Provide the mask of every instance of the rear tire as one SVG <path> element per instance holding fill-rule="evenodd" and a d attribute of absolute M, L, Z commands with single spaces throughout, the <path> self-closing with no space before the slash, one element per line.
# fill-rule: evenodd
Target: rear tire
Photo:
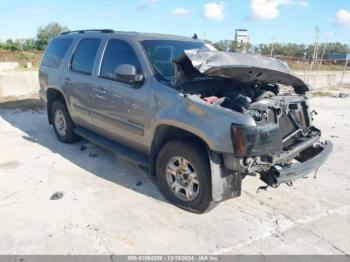
<path fill-rule="evenodd" d="M 201 149 L 202 148 L 190 141 L 188 143 L 180 141 L 172 141 L 165 144 L 161 149 L 158 155 L 156 163 L 156 172 L 158 183 L 160 190 L 166 199 L 178 207 L 194 213 L 203 213 L 212 206 L 211 183 L 211 173 L 208 158 L 206 155 L 206 151 Z"/>
<path fill-rule="evenodd" d="M 75 127 L 73 122 L 70 116 L 67 108 L 65 104 L 65 103 L 60 100 L 57 100 L 53 102 L 51 109 L 51 115 L 53 126 L 56 136 L 61 142 L 68 143 L 72 143 L 77 141 L 81 138 L 73 132 Z"/>

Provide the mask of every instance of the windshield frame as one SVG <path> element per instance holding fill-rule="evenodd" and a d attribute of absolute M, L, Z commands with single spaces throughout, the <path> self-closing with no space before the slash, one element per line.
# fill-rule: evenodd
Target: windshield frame
<path fill-rule="evenodd" d="M 205 41 L 192 39 L 144 39 L 139 41 L 139 43 L 143 51 L 150 68 L 154 77 L 160 82 L 169 86 L 173 87 L 175 86 L 175 82 L 174 80 L 172 81 L 164 78 L 161 74 L 155 67 L 151 61 L 151 57 L 150 57 L 144 44 L 144 42 L 149 41 L 162 41 L 166 42 L 167 41 L 182 42 L 186 42 L 202 44 L 204 45 L 202 46 L 208 50 L 210 50 L 210 49 Z M 172 62 L 173 65 L 173 61 L 178 57 L 175 57 Z M 183 49 L 186 50 L 191 50 L 189 49 Z"/>

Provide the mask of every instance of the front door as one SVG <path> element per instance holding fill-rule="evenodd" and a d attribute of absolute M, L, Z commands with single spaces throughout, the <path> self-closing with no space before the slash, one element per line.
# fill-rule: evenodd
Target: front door
<path fill-rule="evenodd" d="M 97 132 L 109 138 L 118 142 L 134 148 L 140 151 L 144 151 L 146 147 L 146 142 L 144 136 L 145 120 L 148 107 L 149 89 L 146 84 L 140 84 L 136 85 L 125 82 L 116 77 L 116 69 L 121 65 L 131 65 L 135 67 L 138 73 L 142 74 L 142 70 L 136 54 L 132 46 L 127 41 L 116 39 L 111 39 L 107 42 L 104 53 L 102 58 L 99 72 L 94 84 L 94 103 L 92 111 L 92 115 L 95 128 Z"/>

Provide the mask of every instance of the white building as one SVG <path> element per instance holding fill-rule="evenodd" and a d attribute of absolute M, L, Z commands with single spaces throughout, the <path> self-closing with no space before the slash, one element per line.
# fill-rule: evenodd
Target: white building
<path fill-rule="evenodd" d="M 248 48 L 249 39 L 248 30 L 246 29 L 236 29 L 235 31 L 235 35 L 236 51 L 239 51 L 243 53 L 246 53 Z"/>

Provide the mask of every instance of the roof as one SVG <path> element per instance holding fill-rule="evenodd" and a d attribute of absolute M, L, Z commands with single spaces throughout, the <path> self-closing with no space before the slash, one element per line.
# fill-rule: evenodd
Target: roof
<path fill-rule="evenodd" d="M 64 32 L 60 35 L 63 36 L 68 36 L 66 35 L 75 36 L 80 36 L 85 35 L 85 34 L 90 36 L 93 35 L 98 35 L 99 36 L 107 34 L 107 35 L 124 36 L 134 38 L 140 40 L 155 40 L 159 39 L 159 40 L 163 39 L 176 40 L 181 40 L 202 41 L 191 37 L 167 34 L 145 33 L 137 32 L 115 31 L 111 29 L 89 29 L 87 30 L 79 30 Z"/>

